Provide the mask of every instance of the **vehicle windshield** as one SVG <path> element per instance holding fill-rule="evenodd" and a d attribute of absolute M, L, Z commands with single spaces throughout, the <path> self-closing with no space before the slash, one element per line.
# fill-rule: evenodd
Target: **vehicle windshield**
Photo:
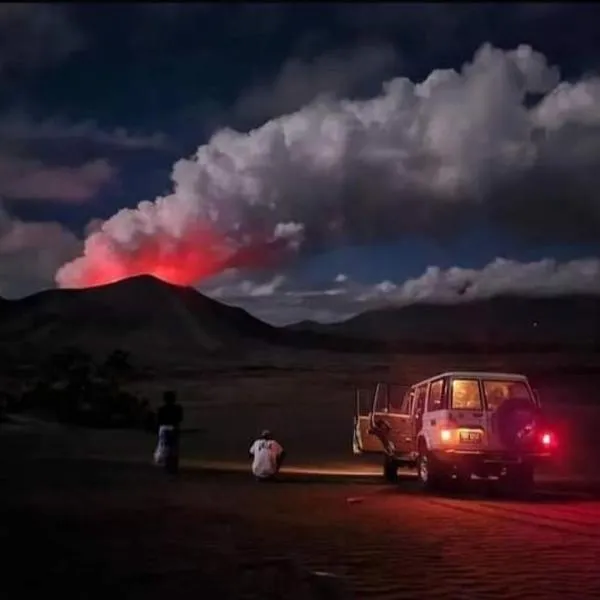
<path fill-rule="evenodd" d="M 520 400 L 524 400 L 535 404 L 528 387 L 523 381 L 497 380 L 483 380 L 483 386 L 487 407 L 490 412 L 496 411 L 502 403 L 509 399 Z"/>

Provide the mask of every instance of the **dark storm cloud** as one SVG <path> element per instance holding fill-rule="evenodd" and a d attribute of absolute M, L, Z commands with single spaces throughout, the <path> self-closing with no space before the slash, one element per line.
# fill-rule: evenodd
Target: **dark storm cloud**
<path fill-rule="evenodd" d="M 45 163 L 36 159 L 0 154 L 0 197 L 9 200 L 36 200 L 51 201 L 76 204 L 86 202 L 94 198 L 101 188 L 112 181 L 116 175 L 116 170 L 109 162 L 103 159 L 94 160 L 75 166 L 68 166 Z"/>
<path fill-rule="evenodd" d="M 43 288 L 53 287 L 53 271 L 80 249 L 81 243 L 75 235 L 58 223 L 52 222 L 25 222 L 8 215 L 0 204 L 0 296 L 7 298 L 16 297 L 36 292 Z"/>
<path fill-rule="evenodd" d="M 83 35 L 70 18 L 64 6 L 52 4 L 30 3 L 2 3 L 0 7 L 0 77 L 8 78 L 21 72 L 51 65 L 65 58 L 82 47 L 84 43 Z"/>
<path fill-rule="evenodd" d="M 23 142 L 31 144 L 44 143 L 76 143 L 80 142 L 126 150 L 163 150 L 168 148 L 169 142 L 164 134 L 157 132 L 148 135 L 135 133 L 128 131 L 124 128 L 104 129 L 97 123 L 93 121 L 74 122 L 58 117 L 48 118 L 38 121 L 23 112 L 13 111 L 0 116 L 0 139 L 12 142 Z"/>

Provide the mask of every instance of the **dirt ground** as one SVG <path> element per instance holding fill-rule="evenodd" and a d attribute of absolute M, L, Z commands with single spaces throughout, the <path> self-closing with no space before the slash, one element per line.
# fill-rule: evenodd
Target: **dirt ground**
<path fill-rule="evenodd" d="M 172 480 L 150 464 L 155 438 L 149 434 L 120 431 L 85 431 L 24 421 L 0 430 L 0 544 L 9 550 L 2 566 L 4 589 L 81 598 L 104 598 L 111 593 L 130 598 L 195 597 L 203 590 L 224 598 L 436 598 L 440 599 L 567 598 L 599 597 L 600 587 L 597 559 L 600 554 L 599 438 L 600 409 L 591 402 L 576 404 L 555 398 L 548 406 L 560 435 L 561 453 L 553 472 L 542 481 L 539 494 L 530 502 L 510 502 L 476 491 L 461 497 L 436 497 L 419 494 L 411 478 L 395 486 L 383 486 L 377 477 L 350 474 L 366 461 L 352 457 L 351 438 L 353 377 L 333 370 L 324 377 L 310 372 L 302 374 L 264 373 L 145 385 L 144 393 L 154 402 L 163 388 L 178 388 L 186 411 L 183 472 Z M 289 469 L 276 484 L 257 484 L 245 473 L 227 473 L 201 468 L 209 461 L 236 463 L 247 469 L 247 448 L 262 427 L 271 427 L 289 452 Z M 315 469 L 335 466 L 343 475 L 321 475 Z"/>
<path fill-rule="evenodd" d="M 596 564 L 600 549 L 600 500 L 593 492 L 545 488 L 531 502 L 510 502 L 487 496 L 479 490 L 462 497 L 437 497 L 420 495 L 409 480 L 391 488 L 372 480 L 283 477 L 279 483 L 257 484 L 242 474 L 220 474 L 189 470 L 172 481 L 151 468 L 99 461 L 31 461 L 21 468 L 3 469 L 0 540 L 7 552 L 3 561 L 3 587 L 21 595 L 59 592 L 63 598 L 106 598 L 108 594 L 130 598 L 198 598 L 201 591 L 223 598 L 270 598 L 285 599 L 349 598 L 536 599 L 599 597 L 600 579 Z"/>

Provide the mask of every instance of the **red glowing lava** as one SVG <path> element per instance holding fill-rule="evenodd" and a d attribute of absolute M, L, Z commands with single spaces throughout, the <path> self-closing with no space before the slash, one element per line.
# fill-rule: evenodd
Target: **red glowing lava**
<path fill-rule="evenodd" d="M 234 245 L 226 239 L 209 231 L 196 229 L 193 235 L 189 234 L 180 240 L 161 236 L 147 237 L 139 240 L 134 250 L 117 244 L 102 232 L 92 234 L 86 242 L 84 255 L 65 265 L 59 270 L 56 277 L 58 285 L 65 288 L 83 288 L 103 285 L 138 275 L 152 275 L 166 282 L 178 285 L 192 285 L 230 268 L 255 268 L 273 266 L 282 256 L 286 245 L 285 240 L 279 239 L 269 241 L 254 240 L 240 247 Z"/>

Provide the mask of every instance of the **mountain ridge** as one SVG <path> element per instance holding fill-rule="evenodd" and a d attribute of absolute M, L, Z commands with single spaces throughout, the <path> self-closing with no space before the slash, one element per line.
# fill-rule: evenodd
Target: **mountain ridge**
<path fill-rule="evenodd" d="M 448 343 L 493 341 L 550 343 L 575 342 L 578 338 L 592 342 L 600 337 L 600 296 L 589 294 L 572 294 L 557 296 L 522 296 L 507 294 L 490 298 L 451 303 L 420 302 L 398 307 L 388 306 L 364 312 L 341 322 L 322 324 L 314 322 L 305 322 L 288 326 L 291 330 L 316 332 L 383 342 L 389 342 L 398 339 L 410 343 L 424 343 L 443 342 L 445 336 Z"/>
<path fill-rule="evenodd" d="M 287 351 L 303 350 L 368 353 L 419 352 L 536 351 L 566 348 L 596 351 L 600 337 L 600 297 L 580 294 L 557 297 L 525 297 L 506 295 L 489 299 L 453 304 L 420 303 L 399 307 L 387 307 L 363 313 L 342 322 L 326 324 L 306 321 L 284 327 L 276 327 L 260 320 L 241 308 L 221 303 L 190 287 L 168 284 L 147 274 L 100 286 L 83 289 L 50 289 L 16 300 L 4 300 L 0 314 L 0 351 L 43 356 L 68 346 L 75 346 L 93 354 L 104 354 L 118 348 L 150 365 L 189 364 L 225 358 L 248 362 L 256 361 L 259 355 L 277 359 Z"/>

